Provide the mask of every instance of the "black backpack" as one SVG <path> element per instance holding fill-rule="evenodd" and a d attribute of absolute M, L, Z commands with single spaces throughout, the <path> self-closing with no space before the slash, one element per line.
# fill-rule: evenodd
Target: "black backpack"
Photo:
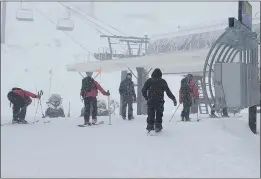
<path fill-rule="evenodd" d="M 183 103 L 186 102 L 184 103 L 188 102 L 191 102 L 190 95 L 189 80 L 187 78 L 183 78 L 181 81 L 181 89 L 180 87 L 181 91 L 181 96 Z"/>
<path fill-rule="evenodd" d="M 90 77 L 84 77 L 86 78 L 82 79 L 82 86 L 81 90 L 82 94 L 84 92 L 90 92 L 94 85 L 94 79 Z"/>
<path fill-rule="evenodd" d="M 13 90 L 11 91 L 16 90 L 23 90 L 20 88 L 15 87 L 11 89 Z"/>

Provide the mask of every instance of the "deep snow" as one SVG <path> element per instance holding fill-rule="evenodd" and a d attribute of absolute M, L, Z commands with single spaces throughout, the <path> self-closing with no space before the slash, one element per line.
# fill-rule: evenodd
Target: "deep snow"
<path fill-rule="evenodd" d="M 6 96 L 8 91 L 15 85 L 34 92 L 40 89 L 44 90 L 43 103 L 47 101 L 49 88 L 49 70 L 53 69 L 53 75 L 51 93 L 58 93 L 62 95 L 65 114 L 68 114 L 68 103 L 71 102 L 71 118 L 54 119 L 48 124 L 39 123 L 32 125 L 8 125 L 1 127 L 1 177 L 119 177 L 259 177 L 260 169 L 260 140 L 259 135 L 253 135 L 247 125 L 247 114 L 242 118 L 212 119 L 202 116 L 202 122 L 196 123 L 186 123 L 174 122 L 179 119 L 180 109 L 172 123 L 167 122 L 175 109 L 172 102 L 166 97 L 164 117 L 164 132 L 159 136 L 147 136 L 145 129 L 146 121 L 145 116 L 136 116 L 135 121 L 122 121 L 118 116 L 112 117 L 112 125 L 109 127 L 107 117 L 98 118 L 105 121 L 105 125 L 88 128 L 79 128 L 75 125 L 82 123 L 83 119 L 78 117 L 83 104 L 80 100 L 79 93 L 81 78 L 77 73 L 67 72 L 65 65 L 73 61 L 86 61 L 88 55 L 61 32 L 55 30 L 55 26 L 49 22 L 36 11 L 34 11 L 35 21 L 31 23 L 17 22 L 15 18 L 15 12 L 21 3 L 13 3 L 13 6 L 8 5 L 7 38 L 7 43 L 1 47 L 1 123 L 7 123 L 11 121 L 11 110 Z M 179 4 L 179 11 L 173 11 L 173 7 L 178 8 L 176 4 L 161 5 L 164 14 L 159 9 L 157 4 L 148 8 L 146 14 L 153 10 L 152 21 L 138 20 L 133 15 L 131 6 L 136 8 L 136 4 L 125 4 L 124 9 L 119 5 L 103 3 L 97 6 L 96 15 L 110 24 L 131 35 L 141 36 L 149 31 L 149 35 L 156 33 L 175 31 L 178 26 L 191 25 L 191 22 L 198 24 L 198 18 L 208 23 L 214 16 L 221 19 L 236 14 L 236 7 L 231 2 L 225 5 L 212 3 L 211 7 L 205 4 L 202 8 L 208 7 L 213 12 L 212 16 L 206 16 L 206 12 L 197 9 L 198 15 L 193 17 L 187 12 L 193 9 L 183 11 L 184 7 L 189 8 L 186 4 Z M 76 26 L 71 35 L 92 52 L 96 52 L 99 46 L 107 46 L 107 41 L 101 40 L 97 32 L 74 16 Z M 111 91 L 111 99 L 119 100 L 118 89 L 120 78 L 120 72 L 110 73 L 104 73 L 96 79 L 107 89 Z M 57 3 L 51 5 L 43 2 L 34 4 L 55 22 L 64 9 Z M 177 98 L 181 76 L 164 76 L 173 92 Z M 33 103 L 28 107 L 27 120 L 32 122 L 36 107 Z M 145 3 L 139 7 L 139 11 L 144 12 Z M 228 9 L 220 15 L 220 7 Z M 105 13 L 104 7 L 114 10 Z M 41 115 L 38 110 L 37 116 L 41 121 Z M 128 24 L 121 25 L 128 19 Z M 107 98 L 99 95 L 102 100 Z M 32 7 L 25 3 L 25 7 Z M 137 15 L 144 17 L 144 13 Z M 173 18 L 182 16 L 184 18 Z"/>
<path fill-rule="evenodd" d="M 80 128 L 75 125 L 83 123 L 83 118 L 53 119 L 50 123 L 45 124 L 41 121 L 33 125 L 8 125 L 1 127 L 1 165 L 2 177 L 91 177 L 202 177 L 248 177 L 258 178 L 260 175 L 260 142 L 259 135 L 253 135 L 250 131 L 247 125 L 245 114 L 242 118 L 209 119 L 203 116 L 201 122 L 193 122 L 189 123 L 175 122 L 179 119 L 178 114 L 171 123 L 169 122 L 170 116 L 164 116 L 164 130 L 159 136 L 147 136 L 145 128 L 146 127 L 145 116 L 137 116 L 135 120 L 131 121 L 124 121 L 116 116 L 112 116 L 112 125 L 108 125 L 108 117 L 100 117 L 99 120 L 104 120 L 106 124 L 84 128 Z M 11 122 L 8 118 L 2 123 Z M 193 119 L 197 117 L 192 115 Z"/>

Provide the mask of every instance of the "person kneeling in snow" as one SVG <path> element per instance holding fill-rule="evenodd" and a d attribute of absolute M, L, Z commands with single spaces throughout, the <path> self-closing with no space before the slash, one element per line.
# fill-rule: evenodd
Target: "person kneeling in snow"
<path fill-rule="evenodd" d="M 108 96 L 110 95 L 109 91 L 106 92 L 97 81 L 94 80 L 91 76 L 92 76 L 92 72 L 86 72 L 87 77 L 85 77 L 82 81 L 82 86 L 80 95 L 83 97 L 85 109 L 84 116 L 84 125 L 91 125 L 91 123 L 89 122 L 91 106 L 92 106 L 92 124 L 98 123 L 97 122 L 97 101 L 98 89 L 103 95 Z"/>
<path fill-rule="evenodd" d="M 7 96 L 8 100 L 13 104 L 13 119 L 12 123 L 26 124 L 28 123 L 25 119 L 27 107 L 28 106 L 30 105 L 32 101 L 30 97 L 40 99 L 41 96 L 35 94 L 28 91 L 24 90 L 20 88 L 12 88 L 12 91 L 9 92 Z"/>

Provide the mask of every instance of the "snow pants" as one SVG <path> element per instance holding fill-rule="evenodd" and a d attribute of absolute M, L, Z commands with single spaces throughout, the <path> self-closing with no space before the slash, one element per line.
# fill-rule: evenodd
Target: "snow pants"
<path fill-rule="evenodd" d="M 92 119 L 96 121 L 95 122 L 97 121 L 97 98 L 95 97 L 85 97 L 84 100 L 85 111 L 84 112 L 84 119 L 85 123 L 89 122 L 90 115 L 91 113 L 91 108 L 92 110 Z"/>
<path fill-rule="evenodd" d="M 189 116 L 190 112 L 191 103 L 183 103 L 183 110 L 182 110 L 181 115 L 182 121 L 185 117 L 186 120 L 189 120 Z"/>
<path fill-rule="evenodd" d="M 13 104 L 13 120 L 24 120 L 26 115 L 27 107 L 25 103 L 25 101 L 22 96 L 18 95 L 19 94 L 13 93 L 12 91 L 8 93 L 7 97 L 9 101 Z"/>
<path fill-rule="evenodd" d="M 133 116 L 133 96 L 122 96 L 122 108 L 121 113 L 123 114 L 121 114 L 123 118 L 126 118 L 126 109 L 128 105 L 128 118 L 134 117 Z"/>
<path fill-rule="evenodd" d="M 164 103 L 160 103 L 155 107 L 156 106 L 152 106 L 148 105 L 147 112 L 148 115 L 147 120 L 147 128 L 145 129 L 149 130 L 153 130 L 155 125 L 155 128 L 159 128 L 162 129 L 162 120 L 164 109 Z"/>

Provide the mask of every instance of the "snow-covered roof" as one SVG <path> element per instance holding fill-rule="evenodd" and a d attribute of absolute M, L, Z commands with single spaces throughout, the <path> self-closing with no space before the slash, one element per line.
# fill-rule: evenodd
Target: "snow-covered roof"
<path fill-rule="evenodd" d="M 193 50 L 208 48 L 212 45 L 219 36 L 224 32 L 227 25 L 221 24 L 220 25 L 210 26 L 211 27 L 206 27 L 203 29 L 198 28 L 200 29 L 187 30 L 168 34 L 164 34 L 161 36 L 155 37 L 155 40 L 152 40 L 149 45 L 148 50 L 148 54 L 169 53 L 173 53 L 173 52 Z M 252 28 L 258 35 L 259 43 L 260 41 L 260 21 L 259 23 L 255 23 Z"/>
<path fill-rule="evenodd" d="M 207 53 L 208 53 L 209 49 L 202 49 L 200 50 L 190 51 L 189 53 L 185 51 L 181 51 L 176 53 L 162 54 L 155 54 L 146 56 L 130 58 L 110 60 L 90 62 L 88 63 L 81 63 L 71 64 L 67 66 L 67 71 L 77 71 L 81 72 L 92 71 L 94 72 L 101 68 L 101 72 L 108 72 L 119 71 L 130 68 L 131 69 L 138 67 L 151 68 L 159 68 L 173 71 L 177 73 L 191 72 L 198 71 L 203 71 L 203 65 L 205 61 Z"/>
<path fill-rule="evenodd" d="M 186 35 L 177 35 L 171 38 L 155 39 L 149 46 L 148 55 L 144 56 L 130 58 L 126 58 L 110 60 L 71 64 L 67 66 L 67 71 L 77 71 L 81 72 L 92 71 L 94 72 L 100 70 L 103 72 L 108 72 L 119 71 L 130 68 L 131 69 L 139 67 L 148 68 L 161 68 L 164 72 L 169 73 L 174 72 L 178 74 L 189 73 L 202 73 L 204 63 L 210 47 L 220 35 L 224 32 L 225 28 L 213 31 L 207 31 Z M 260 41 L 260 22 L 253 25 L 253 30 L 258 33 L 258 37 Z"/>

